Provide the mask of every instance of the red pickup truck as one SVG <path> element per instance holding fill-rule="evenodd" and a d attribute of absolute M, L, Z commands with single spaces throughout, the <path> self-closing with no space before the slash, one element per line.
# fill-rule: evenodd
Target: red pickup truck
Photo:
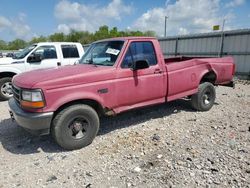
<path fill-rule="evenodd" d="M 177 57 L 164 59 L 158 40 L 150 37 L 126 37 L 124 38 L 116 38 L 98 41 L 93 43 L 81 59 L 78 64 L 74 65 L 55 68 L 37 70 L 20 74 L 13 78 L 13 89 L 14 97 L 9 100 L 10 113 L 12 118 L 21 126 L 40 135 L 51 133 L 58 144 L 65 149 L 78 149 L 90 144 L 97 134 L 99 127 L 99 117 L 102 115 L 114 115 L 131 109 L 170 101 L 188 96 L 194 109 L 201 111 L 207 111 L 213 106 L 215 99 L 215 85 L 235 86 L 232 80 L 235 70 L 235 66 L 231 57 L 219 58 L 203 58 Z"/>

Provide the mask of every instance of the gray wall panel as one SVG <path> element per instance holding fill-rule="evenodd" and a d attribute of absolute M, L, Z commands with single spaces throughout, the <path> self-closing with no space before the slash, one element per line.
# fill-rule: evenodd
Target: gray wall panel
<path fill-rule="evenodd" d="M 233 55 L 236 64 L 237 70 L 236 68 L 237 73 L 242 73 L 246 75 L 250 75 L 250 29 L 244 29 L 246 30 L 225 31 L 224 34 L 223 47 L 222 52 L 220 52 L 221 48 L 221 32 L 210 33 L 193 35 L 189 35 L 172 37 L 162 38 L 159 39 L 161 46 L 165 54 L 165 57 L 169 57 L 177 55 L 178 56 L 184 55 L 189 56 L 217 56 L 221 54 L 222 56 Z M 178 44 L 176 49 L 176 39 L 178 39 Z M 177 53 L 175 55 L 175 50 Z"/>

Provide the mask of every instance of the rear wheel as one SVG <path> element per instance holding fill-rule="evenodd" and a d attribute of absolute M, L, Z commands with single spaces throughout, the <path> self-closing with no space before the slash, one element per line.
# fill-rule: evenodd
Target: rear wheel
<path fill-rule="evenodd" d="M 198 93 L 194 94 L 191 98 L 192 107 L 196 110 L 203 111 L 207 111 L 211 109 L 214 103 L 216 96 L 214 85 L 208 82 L 203 82 L 205 83 L 200 84 L 198 89 Z"/>
<path fill-rule="evenodd" d="M 1 78 L 0 81 L 0 100 L 3 101 L 10 99 L 13 95 L 12 90 L 12 82 L 11 84 L 12 78 L 10 77 L 4 77 L 6 78 Z"/>
<path fill-rule="evenodd" d="M 94 109 L 87 105 L 80 104 L 78 105 L 74 105 L 66 108 L 57 114 L 53 121 L 51 129 L 52 135 L 57 143 L 63 148 L 68 150 L 79 149 L 88 145 L 91 144 L 97 133 L 99 129 L 99 119 L 98 115 Z"/>

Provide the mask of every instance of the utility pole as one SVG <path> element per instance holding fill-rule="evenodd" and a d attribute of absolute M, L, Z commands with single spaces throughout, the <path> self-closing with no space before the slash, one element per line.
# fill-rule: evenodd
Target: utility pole
<path fill-rule="evenodd" d="M 165 16 L 165 28 L 164 37 L 166 37 L 167 22 L 168 16 Z"/>
<path fill-rule="evenodd" d="M 219 52 L 218 56 L 221 57 L 222 57 L 223 53 L 223 49 L 224 37 L 224 31 L 225 21 L 227 20 L 223 19 L 222 29 L 221 34 L 221 40 Z"/>

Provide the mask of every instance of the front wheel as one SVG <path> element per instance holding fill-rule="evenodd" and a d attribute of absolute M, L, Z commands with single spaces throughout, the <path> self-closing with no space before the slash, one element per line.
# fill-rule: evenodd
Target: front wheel
<path fill-rule="evenodd" d="M 91 144 L 97 133 L 99 129 L 99 119 L 98 115 L 95 110 L 91 107 L 83 104 L 73 105 L 66 108 L 57 114 L 53 120 L 51 129 L 52 135 L 58 144 L 65 149 L 70 150 L 79 149 L 88 145 Z"/>
<path fill-rule="evenodd" d="M 191 99 L 192 107 L 196 110 L 203 111 L 207 111 L 211 109 L 214 103 L 216 96 L 215 89 L 212 83 L 207 82 L 203 82 L 205 83 L 200 84 L 198 89 L 198 93 L 192 95 Z"/>
<path fill-rule="evenodd" d="M 12 82 L 11 84 L 12 78 L 10 77 L 4 77 L 6 78 L 1 78 L 0 81 L 0 101 L 4 101 L 9 99 L 13 96 L 12 87 Z"/>

